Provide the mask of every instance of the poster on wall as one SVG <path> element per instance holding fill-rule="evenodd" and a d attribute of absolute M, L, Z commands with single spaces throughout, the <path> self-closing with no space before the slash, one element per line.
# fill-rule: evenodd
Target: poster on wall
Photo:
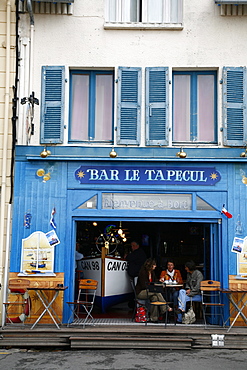
<path fill-rule="evenodd" d="M 247 279 L 247 237 L 244 238 L 244 239 L 236 237 L 235 237 L 233 241 L 232 247 L 231 250 L 232 252 L 237 253 L 237 274 L 238 274 L 237 278 L 242 279 Z"/>
<path fill-rule="evenodd" d="M 233 242 L 232 246 L 231 251 L 235 253 L 242 253 L 244 246 L 244 239 L 236 237 L 235 237 L 233 241 Z"/>
<path fill-rule="evenodd" d="M 47 231 L 46 236 L 47 238 L 49 243 L 51 246 L 55 246 L 59 244 L 60 244 L 60 240 L 59 240 L 57 235 L 55 231 L 53 230 L 52 230 L 48 232 Z"/>

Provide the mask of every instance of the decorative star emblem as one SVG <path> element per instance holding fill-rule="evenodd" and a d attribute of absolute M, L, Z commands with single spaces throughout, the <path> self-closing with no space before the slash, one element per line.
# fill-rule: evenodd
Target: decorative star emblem
<path fill-rule="evenodd" d="M 77 177 L 81 179 L 82 178 L 84 178 L 85 174 L 82 170 L 79 170 L 76 175 Z"/>
<path fill-rule="evenodd" d="M 218 176 L 218 174 L 216 173 L 212 173 L 211 172 L 210 177 L 212 180 L 216 180 Z"/>

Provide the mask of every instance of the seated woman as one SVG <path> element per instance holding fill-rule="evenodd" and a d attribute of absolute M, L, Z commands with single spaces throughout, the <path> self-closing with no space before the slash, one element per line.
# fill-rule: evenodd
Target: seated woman
<path fill-rule="evenodd" d="M 158 301 L 166 303 L 165 299 L 161 293 L 153 292 L 149 292 L 146 288 L 148 283 L 157 281 L 154 271 L 156 267 L 156 263 L 154 259 L 150 258 L 146 260 L 139 273 L 136 288 L 137 299 L 149 299 L 151 302 Z M 151 304 L 150 315 L 150 320 L 153 322 L 158 322 L 159 314 L 157 306 Z M 160 315 L 164 315 L 167 309 L 171 311 L 172 309 L 166 305 L 160 305 Z"/>
<path fill-rule="evenodd" d="M 201 302 L 202 298 L 200 288 L 200 284 L 203 279 L 203 275 L 200 271 L 196 269 L 196 264 L 192 261 L 185 263 L 185 269 L 187 272 L 187 281 L 186 279 L 185 289 L 181 289 L 179 292 L 178 303 L 179 301 L 178 308 L 178 322 L 182 322 L 182 314 L 187 311 L 186 310 L 186 303 L 191 300 L 193 301 L 197 301 Z"/>
<path fill-rule="evenodd" d="M 176 269 L 174 269 L 174 263 L 172 260 L 168 259 L 167 266 L 167 270 L 163 270 L 160 275 L 160 281 L 163 282 L 169 282 L 175 284 L 183 284 L 183 280 L 180 271 Z M 178 308 L 178 302 L 179 288 L 173 287 L 175 288 L 168 288 L 167 291 L 167 297 L 168 301 L 173 303 L 173 308 L 176 309 Z"/>

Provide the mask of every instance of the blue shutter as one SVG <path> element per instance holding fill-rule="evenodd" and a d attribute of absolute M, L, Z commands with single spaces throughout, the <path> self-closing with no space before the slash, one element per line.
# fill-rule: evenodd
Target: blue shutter
<path fill-rule="evenodd" d="M 41 143 L 63 143 L 64 114 L 64 96 L 65 70 L 64 66 L 42 66 L 42 88 L 41 111 Z"/>
<path fill-rule="evenodd" d="M 146 68 L 146 145 L 168 145 L 168 86 L 169 82 L 168 73 L 168 67 L 152 67 L 150 68 Z"/>
<path fill-rule="evenodd" d="M 133 144 L 140 145 L 140 119 L 141 97 L 141 68 L 119 67 L 118 84 L 118 119 L 117 142 L 119 144 Z"/>
<path fill-rule="evenodd" d="M 246 124 L 247 126 L 246 115 L 246 67 L 223 67 L 223 119 L 224 141 L 224 145 L 233 146 L 242 146 L 246 145 L 247 134 L 246 133 Z"/>

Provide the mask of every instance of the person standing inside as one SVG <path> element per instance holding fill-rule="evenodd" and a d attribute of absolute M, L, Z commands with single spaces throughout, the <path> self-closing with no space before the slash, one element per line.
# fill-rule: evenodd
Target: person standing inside
<path fill-rule="evenodd" d="M 132 251 L 127 255 L 126 254 L 125 258 L 128 262 L 128 266 L 127 270 L 128 274 L 132 279 L 137 278 L 140 270 L 142 266 L 145 262 L 147 258 L 146 255 L 145 251 L 141 248 L 138 242 L 134 241 L 131 242 L 131 247 Z"/>
<path fill-rule="evenodd" d="M 147 286 L 149 283 L 157 281 L 155 274 L 156 262 L 154 259 L 150 258 L 144 263 L 139 273 L 137 282 L 136 289 L 137 298 L 143 300 L 148 299 L 152 302 L 157 301 L 166 303 L 166 302 L 162 294 L 157 292 L 151 292 L 147 290 Z M 167 305 L 161 305 L 159 308 L 155 305 L 151 305 L 150 310 L 150 318 L 151 322 L 158 322 L 159 314 L 164 315 L 167 310 L 172 312 L 172 309 Z M 160 313 L 158 312 L 160 308 Z"/>
<path fill-rule="evenodd" d="M 187 278 L 185 286 L 185 289 L 181 289 L 179 292 L 178 301 L 178 322 L 182 322 L 182 314 L 186 312 L 186 303 L 192 299 L 192 301 L 196 301 L 201 302 L 202 298 L 200 288 L 200 284 L 203 279 L 204 279 L 202 273 L 198 270 L 196 268 L 196 264 L 192 261 L 188 262 L 186 262 L 185 267 L 186 272 L 187 270 Z"/>

